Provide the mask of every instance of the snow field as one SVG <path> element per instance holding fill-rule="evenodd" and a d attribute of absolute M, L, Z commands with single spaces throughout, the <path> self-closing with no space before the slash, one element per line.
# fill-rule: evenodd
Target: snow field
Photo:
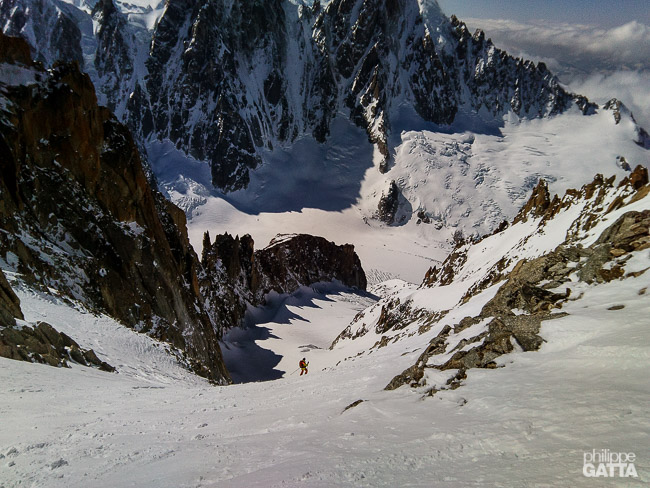
<path fill-rule="evenodd" d="M 245 332 L 234 330 L 225 337 L 224 354 L 236 380 L 280 378 L 216 388 L 181 368 L 159 344 L 106 318 L 90 315 L 56 299 L 17 286 L 26 321 L 46 320 L 119 370 L 117 375 L 77 366 L 62 369 L 1 359 L 0 382 L 4 388 L 0 401 L 0 478 L 3 488 L 24 486 L 173 487 L 267 487 L 596 486 L 641 486 L 650 482 L 650 422 L 643 409 L 650 387 L 643 380 L 650 355 L 647 321 L 650 304 L 645 298 L 650 282 L 650 273 L 598 286 L 572 282 L 572 298 L 562 307 L 567 316 L 542 323 L 541 335 L 547 341 L 538 352 L 515 352 L 500 358 L 497 370 L 470 370 L 462 387 L 426 397 L 427 388 L 442 385 L 453 371 L 427 370 L 427 387 L 383 391 L 391 378 L 413 364 L 428 341 L 447 323 L 454 324 L 466 316 L 475 316 L 496 291 L 495 285 L 456 307 L 461 289 L 479 280 L 501 254 L 513 258 L 533 257 L 558 245 L 585 203 L 577 202 L 536 233 L 536 221 L 518 224 L 475 245 L 454 286 L 420 290 L 401 280 L 387 281 L 360 295 L 332 284 L 303 288 L 291 296 L 270 296 L 268 307 L 249 311 L 252 328 Z M 432 311 L 453 308 L 425 334 L 416 333 L 418 322 L 405 328 L 401 339 L 381 348 L 373 347 L 381 337 L 371 329 L 382 308 L 374 294 L 414 301 Z M 583 454 L 594 449 L 636 453 L 638 479 L 593 479 L 582 476 Z M 340 341 L 331 351 L 327 346 L 361 312 L 370 331 L 357 339 Z M 623 212 L 647 207 L 647 198 L 613 212 L 582 238 L 587 246 Z M 626 264 L 627 273 L 648 268 L 650 250 L 636 252 Z M 478 324 L 450 337 L 448 351 L 463 338 L 481 333 L 484 324 Z M 293 373 L 301 356 L 311 361 L 307 377 Z"/>
<path fill-rule="evenodd" d="M 44 317 L 86 347 L 94 347 L 101 358 L 118 367 L 118 375 L 77 366 L 62 369 L 2 359 L 0 409 L 3 421 L 0 439 L 0 478 L 5 488 L 23 486 L 225 487 L 334 486 L 388 487 L 401 486 L 641 486 L 650 481 L 649 437 L 650 423 L 643 409 L 650 387 L 640 379 L 646 373 L 650 333 L 646 325 L 650 304 L 639 292 L 650 285 L 648 272 L 639 277 L 597 286 L 584 286 L 582 298 L 565 304 L 569 316 L 542 324 L 542 335 L 547 341 L 539 352 L 511 354 L 501 359 L 508 366 L 495 370 L 471 370 L 463 387 L 423 400 L 421 392 L 404 387 L 390 393 L 382 390 L 391 377 L 413 362 L 423 341 L 411 339 L 339 363 L 342 351 L 315 350 L 304 354 L 311 362 L 308 377 L 294 375 L 275 381 L 216 388 L 180 369 L 150 338 L 22 289 L 19 294 L 28 321 Z M 258 344 L 284 355 L 280 367 L 297 366 L 299 342 L 322 343 L 348 314 L 347 322 L 360 306 L 348 293 L 306 290 L 274 309 L 282 319 L 265 325 L 286 342 L 272 338 Z M 583 452 L 601 448 L 636 453 L 639 479 L 594 480 L 582 476 Z M 300 339 L 289 339 L 288 331 L 299 332 Z M 344 412 L 345 407 L 360 399 L 365 401 Z M 646 265 L 650 256 L 643 255 L 638 266 Z M 623 310 L 608 310 L 613 305 L 625 305 Z"/>

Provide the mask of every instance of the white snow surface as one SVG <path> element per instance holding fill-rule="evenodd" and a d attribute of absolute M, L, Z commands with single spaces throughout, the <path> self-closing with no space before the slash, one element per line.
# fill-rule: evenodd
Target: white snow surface
<path fill-rule="evenodd" d="M 26 321 L 21 326 L 44 319 L 119 370 L 112 374 L 75 365 L 66 370 L 0 358 L 0 415 L 0 479 L 5 488 L 24 486 L 164 487 L 380 487 L 643 486 L 650 482 L 650 420 L 645 413 L 650 384 L 644 380 L 650 356 L 649 250 L 637 251 L 625 263 L 626 273 L 637 275 L 601 285 L 571 282 L 572 298 L 561 307 L 568 316 L 542 323 L 540 335 L 546 340 L 538 352 L 515 351 L 498 359 L 498 370 L 470 370 L 460 389 L 444 389 L 447 379 L 457 371 L 426 370 L 426 387 L 383 390 L 391 378 L 413 364 L 443 326 L 477 314 L 501 285 L 495 285 L 459 304 L 460 291 L 479 281 L 501 255 L 516 260 L 535 257 L 556 247 L 590 200 L 577 200 L 540 229 L 536 220 L 520 223 L 473 246 L 453 285 L 426 290 L 396 279 L 373 286 L 370 293 L 358 294 L 333 283 L 303 287 L 291 296 L 269 296 L 268 306 L 249 311 L 250 330 L 235 329 L 226 335 L 221 348 L 235 380 L 247 382 L 218 388 L 182 369 L 160 344 L 105 317 L 98 317 L 18 284 L 16 273 L 5 272 L 19 295 Z M 411 302 L 430 311 L 451 310 L 427 332 L 417 333 L 419 323 L 408 324 L 386 347 L 377 347 L 379 334 L 369 333 L 328 346 L 361 313 L 366 324 L 374 324 L 381 308 L 379 296 Z M 595 449 L 636 454 L 637 478 L 588 478 L 583 476 L 584 454 Z M 465 351 L 480 344 L 488 319 L 449 336 L 446 353 L 430 359 L 430 364 L 441 364 L 463 340 Z M 626 211 L 648 209 L 649 196 L 609 213 L 592 230 L 575 235 L 586 246 Z M 304 356 L 310 362 L 308 375 L 299 376 L 297 362 Z M 601 203 L 604 208 L 625 190 L 617 189 Z M 432 397 L 426 395 L 429 388 L 444 388 Z"/>
<path fill-rule="evenodd" d="M 650 354 L 648 274 L 596 286 L 572 284 L 574 299 L 562 307 L 569 316 L 541 324 L 545 343 L 539 352 L 515 352 L 501 358 L 497 370 L 471 370 L 461 389 L 441 391 L 426 400 L 419 389 L 382 390 L 393 377 L 414 363 L 428 342 L 445 325 L 477 313 L 497 290 L 492 286 L 461 306 L 460 297 L 502 257 L 534 257 L 559 245 L 579 209 L 570 208 L 542 234 L 534 234 L 536 222 L 521 223 L 476 246 L 453 286 L 417 290 L 427 269 L 445 259 L 454 230 L 467 235 L 483 234 L 514 216 L 541 176 L 547 179 L 552 193 L 580 187 L 597 173 L 625 175 L 619 161 L 649 166 L 648 151 L 634 144 L 635 128 L 626 117 L 617 125 L 611 112 L 602 110 L 592 117 L 574 113 L 520 122 L 513 116 L 499 127 L 485 125 L 477 114 L 464 114 L 453 127 L 437 127 L 406 117 L 405 131 L 393 126 L 394 157 L 387 174 L 378 173 L 379 156 L 363 131 L 340 118 L 334 121 L 329 144 L 321 145 L 304 135 L 289 148 L 274 144 L 246 190 L 227 195 L 211 190 L 209 166 L 177 151 L 170 142 L 151 142 L 146 150 L 164 192 L 187 212 L 190 239 L 199 253 L 204 232 L 252 235 L 260 249 L 276 235 L 304 232 L 355 245 L 376 294 L 357 294 L 333 285 L 303 288 L 291 296 L 271 296 L 267 308 L 250 310 L 251 330 L 233 330 L 224 337 L 223 354 L 235 380 L 249 382 L 217 388 L 186 371 L 153 339 L 22 286 L 17 289 L 27 324 L 44 319 L 118 369 L 115 375 L 76 365 L 62 369 L 0 358 L 0 487 L 301 487 L 642 486 L 650 482 L 650 421 L 646 409 L 650 384 L 645 380 Z M 398 297 L 428 311 L 452 310 L 425 335 L 416 334 L 417 322 L 387 347 L 374 347 L 382 335 L 372 332 L 327 348 L 361 311 L 366 317 L 357 324 L 371 327 L 381 313 L 381 297 Z M 582 476 L 583 454 L 594 449 L 636 453 L 639 479 L 593 480 Z M 141 37 L 154 27 L 165 2 L 134 0 L 116 3 Z M 375 217 L 377 202 L 393 179 L 404 195 L 395 225 L 380 224 Z M 483 332 L 485 323 L 451 336 L 447 353 L 462 340 Z M 436 4 L 421 0 L 429 29 L 435 33 Z M 645 250 L 627 263 L 626 270 L 648 267 L 650 252 Z M 5 72 L 3 83 L 30 83 L 29 72 Z M 586 246 L 621 212 L 615 212 L 583 239 Z M 428 370 L 428 386 L 442 385 L 450 375 Z M 138 43 L 137 79 L 145 71 L 142 61 L 146 43 Z M 311 362 L 306 378 L 295 371 L 302 356 Z M 64 0 L 88 13 L 95 1 Z M 432 224 L 417 223 L 417 210 L 425 212 Z M 358 400 L 364 402 L 344 412 L 345 407 Z"/>
<path fill-rule="evenodd" d="M 106 373 L 76 365 L 63 369 L 0 358 L 0 416 L 0 481 L 5 488 L 25 486 L 55 487 L 293 487 L 642 486 L 650 482 L 650 422 L 645 411 L 650 385 L 643 380 L 650 356 L 649 301 L 639 293 L 650 285 L 650 273 L 600 286 L 582 286 L 583 297 L 564 306 L 569 316 L 542 324 L 542 334 L 547 341 L 539 352 L 511 354 L 501 358 L 506 367 L 495 370 L 471 370 L 463 387 L 424 399 L 419 391 L 404 387 L 391 392 L 382 390 L 391 377 L 413 363 L 421 351 L 422 341 L 407 340 L 346 361 L 347 351 L 309 348 L 310 352 L 303 352 L 305 344 L 324 348 L 369 299 L 338 289 L 305 290 L 266 309 L 270 338 L 256 343 L 282 356 L 280 367 L 288 373 L 281 380 L 215 387 L 183 370 L 149 337 L 130 331 L 109 319 L 80 312 L 57 300 L 23 289 L 18 292 L 27 321 L 46 320 L 119 369 L 119 373 Z M 638 478 L 595 479 L 582 477 L 583 452 L 606 448 L 616 452 L 635 452 Z M 310 360 L 309 375 L 291 374 L 302 356 Z M 635 265 L 647 267 L 650 251 L 646 250 Z M 364 402 L 344 412 L 345 407 L 358 400 Z M 609 311 L 611 305 L 625 305 L 623 310 Z"/>

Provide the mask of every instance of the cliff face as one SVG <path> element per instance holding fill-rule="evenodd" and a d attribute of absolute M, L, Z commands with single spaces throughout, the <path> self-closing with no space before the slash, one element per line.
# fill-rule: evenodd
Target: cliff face
<path fill-rule="evenodd" d="M 86 61 L 83 69 L 91 74 L 104 102 L 127 123 L 140 142 L 168 139 L 186 153 L 211 164 L 213 185 L 227 191 L 244 188 L 267 150 L 291 146 L 299 137 L 308 136 L 321 143 L 328 141 L 334 118 L 346 117 L 362 128 L 383 156 L 379 171 L 387 171 L 391 161 L 390 133 L 405 130 L 403 112 L 417 114 L 422 120 L 444 125 L 452 123 L 461 111 L 487 113 L 496 120 L 511 111 L 524 119 L 557 114 L 575 104 L 586 114 L 595 109 L 586 99 L 566 92 L 544 65 L 515 58 L 496 48 L 482 32 L 470 33 L 461 20 L 445 17 L 436 2 L 409 0 L 333 0 L 324 6 L 318 1 L 307 7 L 287 0 L 231 2 L 168 0 L 158 22 L 146 30 L 123 12 L 138 7 L 101 0 L 91 10 L 88 5 L 48 4 L 38 0 L 13 0 L 0 7 L 0 16 L 6 32 L 27 37 L 38 57 L 49 64 L 59 59 Z M 31 33 L 51 31 L 63 33 L 35 38 Z"/>
<path fill-rule="evenodd" d="M 265 248 L 254 253 L 254 275 L 256 279 L 253 283 L 252 290 L 258 299 L 271 291 L 279 293 L 290 293 L 302 286 L 324 281 L 337 280 L 347 286 L 365 290 L 367 285 L 366 276 L 352 244 L 338 245 L 321 237 L 299 234 L 300 235 L 278 236 Z"/>
<path fill-rule="evenodd" d="M 24 319 L 20 305 L 20 301 L 9 284 L 3 272 L 0 269 L 0 326 L 7 327 L 16 325 L 16 318 L 20 319 Z"/>
<path fill-rule="evenodd" d="M 4 73 L 12 73 L 19 84 L 3 78 L 2 115 L 0 122 L 0 161 L 3 178 L 0 184 L 0 242 L 5 262 L 14 264 L 16 271 L 35 286 L 55 288 L 63 294 L 82 301 L 95 310 L 105 312 L 129 326 L 170 343 L 184 352 L 192 370 L 219 383 L 229 382 L 229 378 L 222 361 L 216 333 L 201 305 L 196 268 L 197 260 L 187 238 L 183 214 L 149 186 L 137 150 L 129 133 L 106 108 L 99 107 L 89 77 L 80 73 L 76 65 L 61 64 L 46 72 L 36 67 L 16 64 L 3 64 Z M 3 37 L 2 43 L 16 42 Z M 15 60 L 5 56 L 3 63 Z"/>
<path fill-rule="evenodd" d="M 264 304 L 267 293 L 291 294 L 303 286 L 309 286 L 318 282 L 337 280 L 346 286 L 365 290 L 367 285 L 366 277 L 358 256 L 350 244 L 338 245 L 323 238 L 304 234 L 278 236 L 264 249 L 254 251 L 254 242 L 249 235 L 234 237 L 228 234 L 217 235 L 212 243 L 208 232 L 204 237 L 200 283 L 202 293 L 215 323 L 222 324 L 221 330 L 241 324 L 248 305 L 258 306 Z"/>

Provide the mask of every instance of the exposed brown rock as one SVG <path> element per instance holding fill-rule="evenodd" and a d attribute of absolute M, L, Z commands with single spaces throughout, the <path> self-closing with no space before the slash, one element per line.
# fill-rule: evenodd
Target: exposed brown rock
<path fill-rule="evenodd" d="M 641 212 L 628 212 L 622 216 L 606 230 L 601 234 L 596 243 L 598 245 L 607 245 L 622 252 L 627 253 L 636 250 L 642 250 L 650 247 L 650 210 L 645 210 Z"/>
<path fill-rule="evenodd" d="M 0 245 L 4 253 L 11 250 L 18 258 L 17 270 L 25 281 L 36 287 L 54 287 L 65 296 L 82 301 L 95 311 L 107 313 L 121 322 L 171 344 L 187 355 L 187 362 L 196 373 L 222 384 L 231 381 L 222 360 L 216 330 L 204 309 L 199 291 L 197 273 L 198 260 L 188 241 L 184 215 L 151 187 L 143 169 L 138 151 L 127 129 L 105 108 L 99 106 L 89 76 L 80 73 L 76 64 L 59 64 L 46 72 L 37 67 L 32 68 L 42 81 L 26 86 L 5 86 L 2 95 L 10 100 L 0 125 L 0 229 Z M 31 238 L 29 248 L 22 241 Z"/>
<path fill-rule="evenodd" d="M 104 371 L 111 372 L 115 371 L 114 367 L 100 360 L 92 350 L 84 350 L 73 340 L 68 336 L 55 330 L 52 326 L 44 322 L 38 322 L 34 328 L 26 326 L 18 327 L 0 327 L 0 356 L 6 358 L 46 364 L 59 367 L 68 367 L 68 362 L 72 361 L 81 365 L 96 367 Z"/>
<path fill-rule="evenodd" d="M 2 270 L 0 270 L 0 326 L 10 326 L 15 325 L 15 318 L 24 319 L 20 306 L 20 301 L 9 284 Z"/>
<path fill-rule="evenodd" d="M 29 45 L 21 38 L 7 36 L 0 31 L 0 63 L 20 64 L 30 66 L 33 64 L 30 52 Z"/>
<path fill-rule="evenodd" d="M 649 183 L 648 170 L 646 166 L 638 165 L 626 178 L 622 180 L 619 186 L 623 186 L 627 184 L 631 185 L 635 190 L 638 190 Z"/>
<path fill-rule="evenodd" d="M 512 223 L 517 223 L 521 221 L 525 221 L 530 215 L 535 218 L 543 215 L 549 207 L 551 202 L 547 183 L 544 179 L 540 179 L 537 185 L 534 189 L 528 201 L 522 208 Z"/>
<path fill-rule="evenodd" d="M 460 268 L 467 259 L 466 250 L 461 247 L 456 247 L 447 257 L 439 269 L 435 266 L 429 269 L 425 275 L 422 285 L 430 287 L 437 284 L 442 285 L 447 285 L 453 282 L 456 270 Z"/>

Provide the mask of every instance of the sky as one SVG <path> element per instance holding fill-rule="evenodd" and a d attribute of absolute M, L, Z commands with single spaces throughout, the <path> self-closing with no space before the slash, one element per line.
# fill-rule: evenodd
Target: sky
<path fill-rule="evenodd" d="M 573 0 L 569 1 L 549 0 L 437 0 L 446 15 L 455 14 L 472 29 L 481 28 L 496 45 L 511 54 L 538 62 L 543 61 L 571 91 L 585 95 L 597 103 L 603 103 L 614 97 L 620 99 L 633 113 L 640 125 L 650 131 L 650 3 L 646 0 Z"/>
<path fill-rule="evenodd" d="M 556 22 L 581 23 L 605 27 L 614 27 L 631 21 L 635 21 L 646 24 L 650 24 L 650 7 L 647 0 L 542 0 L 438 0 L 439 4 L 448 15 L 455 14 L 461 19 L 470 18 L 504 18 L 521 21 L 529 21 L 535 19 Z"/>

